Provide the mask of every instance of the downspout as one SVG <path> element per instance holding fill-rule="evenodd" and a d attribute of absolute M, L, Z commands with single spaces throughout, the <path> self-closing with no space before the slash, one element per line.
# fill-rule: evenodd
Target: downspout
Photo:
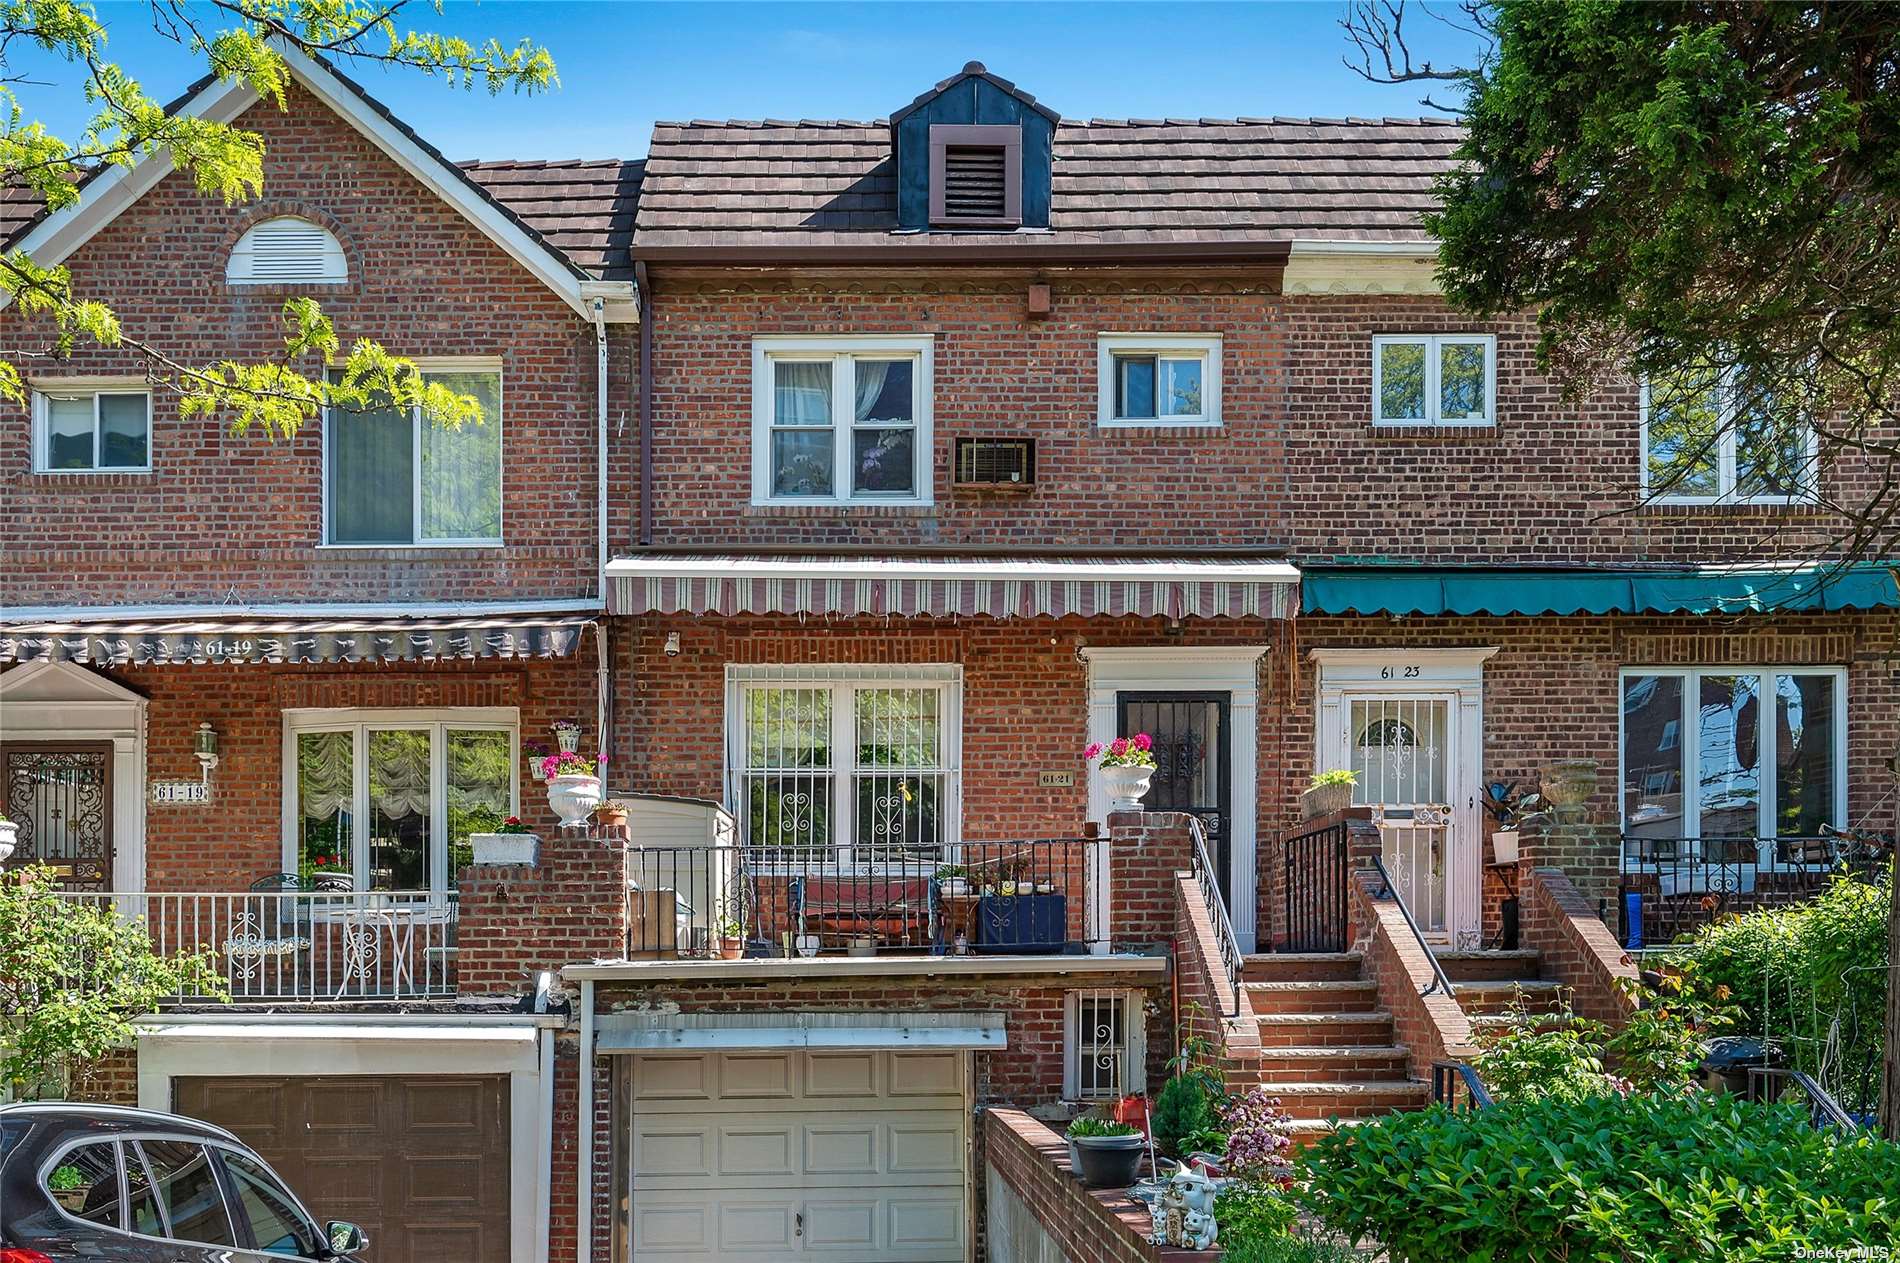
<path fill-rule="evenodd" d="M 592 301 L 592 312 L 596 341 L 597 363 L 597 576 L 596 595 L 605 607 L 608 552 L 608 377 L 609 353 L 603 298 L 595 297 Z M 596 728 L 600 753 L 609 753 L 608 716 L 609 691 L 608 666 L 604 625 L 597 624 L 595 628 L 597 645 Z"/>
<path fill-rule="evenodd" d="M 648 270 L 644 261 L 635 261 L 636 290 L 640 301 L 639 332 L 639 389 L 640 457 L 639 485 L 640 507 L 638 540 L 641 547 L 652 546 L 654 530 L 653 490 L 654 476 L 653 376 L 652 371 L 653 343 L 653 292 Z"/>
<path fill-rule="evenodd" d="M 593 1220 L 592 1214 L 593 1194 L 593 1070 L 595 1033 L 594 982 L 590 977 L 581 980 L 577 1121 L 578 1125 L 576 1263 L 591 1263 Z"/>

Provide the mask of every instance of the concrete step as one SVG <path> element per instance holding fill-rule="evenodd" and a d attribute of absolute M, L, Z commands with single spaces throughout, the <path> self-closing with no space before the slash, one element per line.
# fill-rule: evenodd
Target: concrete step
<path fill-rule="evenodd" d="M 1333 1080 L 1345 1082 L 1381 1081 L 1406 1078 L 1407 1072 L 1407 1050 L 1403 1045 L 1312 1045 L 1262 1048 L 1258 1065 L 1261 1077 L 1281 1081 Z"/>
<path fill-rule="evenodd" d="M 1522 1007 L 1532 1013 L 1561 1013 L 1564 1007 L 1564 998 L 1560 984 L 1553 980 L 1532 979 L 1528 980 L 1494 980 L 1454 982 L 1454 996 L 1468 1017 L 1505 1014 L 1522 997 Z"/>
<path fill-rule="evenodd" d="M 1377 1010 L 1364 1013 L 1265 1014 L 1258 1017 L 1259 1040 L 1263 1049 L 1312 1046 L 1343 1047 L 1390 1045 L 1395 1044 L 1393 1019 L 1389 1011 Z"/>
<path fill-rule="evenodd" d="M 1283 1109 L 1295 1119 L 1369 1118 L 1397 1110 L 1420 1108 L 1430 1100 L 1430 1084 L 1407 1079 L 1348 1082 L 1312 1081 L 1285 1081 L 1269 1079 L 1261 1085 L 1270 1096 L 1278 1098 Z"/>
<path fill-rule="evenodd" d="M 1344 980 L 1355 980 L 1361 977 L 1362 958 L 1359 952 L 1319 953 L 1289 953 L 1247 955 L 1243 962 L 1242 981 L 1247 982 Z"/>
<path fill-rule="evenodd" d="M 1334 1119 L 1294 1119 L 1287 1129 L 1292 1152 L 1297 1152 L 1321 1137 L 1359 1125 L 1364 1120 L 1356 1118 L 1338 1118 Z"/>
<path fill-rule="evenodd" d="M 1244 984 L 1255 1013 L 1316 1013 L 1367 1012 L 1378 1008 L 1377 985 L 1369 980 L 1345 980 L 1256 982 Z"/>
<path fill-rule="evenodd" d="M 1537 979 L 1540 975 L 1540 954 L 1534 949 L 1520 949 L 1511 951 L 1496 950 L 1472 951 L 1439 950 L 1434 953 L 1446 973 L 1454 982 L 1511 979 Z"/>

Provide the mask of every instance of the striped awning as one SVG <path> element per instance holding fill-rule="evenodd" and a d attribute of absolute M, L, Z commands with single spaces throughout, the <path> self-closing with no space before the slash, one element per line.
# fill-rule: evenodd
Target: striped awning
<path fill-rule="evenodd" d="M 105 666 L 253 663 L 393 662 L 444 659 L 559 657 L 571 655 L 592 619 L 585 617 L 498 617 L 473 619 L 273 620 L 115 621 L 11 624 L 0 626 L 0 662 L 26 662 L 47 659 Z"/>
<path fill-rule="evenodd" d="M 787 614 L 1023 618 L 1049 617 L 1290 618 L 1297 610 L 1299 572 L 1287 563 L 1263 558 L 1022 558 L 922 557 L 886 558 L 653 554 L 609 562 L 608 611 L 615 614 Z"/>

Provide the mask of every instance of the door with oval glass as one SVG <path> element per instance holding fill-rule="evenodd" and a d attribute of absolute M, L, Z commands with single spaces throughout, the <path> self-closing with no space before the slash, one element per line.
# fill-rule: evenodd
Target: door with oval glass
<path fill-rule="evenodd" d="M 1456 767 L 1455 698 L 1449 695 L 1407 694 L 1399 695 L 1349 695 L 1344 766 L 1355 772 L 1354 804 L 1371 807 L 1381 835 L 1383 861 L 1391 879 L 1407 903 L 1422 932 L 1433 937 L 1449 936 L 1449 887 L 1456 822 L 1451 800 L 1460 782 Z"/>

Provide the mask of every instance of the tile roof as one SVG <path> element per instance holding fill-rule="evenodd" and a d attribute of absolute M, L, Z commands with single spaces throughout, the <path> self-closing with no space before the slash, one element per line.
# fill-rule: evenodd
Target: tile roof
<path fill-rule="evenodd" d="M 1394 242 L 1425 241 L 1419 215 L 1434 204 L 1432 181 L 1449 166 L 1462 132 L 1444 119 L 1246 119 L 1064 120 L 1055 131 L 1052 222 L 1048 232 L 916 235 L 907 243 L 941 248 L 1038 242 L 1277 242 L 1296 238 Z M 647 161 L 634 234 L 634 246 L 867 246 L 890 241 L 896 222 L 896 183 L 888 123 L 766 120 L 657 123 Z"/>
<path fill-rule="evenodd" d="M 498 161 L 459 162 L 457 167 L 547 243 L 591 275 L 610 280 L 631 279 L 633 272 L 629 251 L 644 163 L 636 160 Z"/>

